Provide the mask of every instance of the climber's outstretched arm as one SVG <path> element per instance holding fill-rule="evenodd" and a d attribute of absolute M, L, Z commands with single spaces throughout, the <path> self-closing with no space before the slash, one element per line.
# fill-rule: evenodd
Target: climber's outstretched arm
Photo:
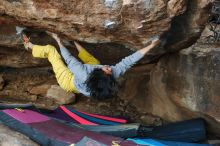
<path fill-rule="evenodd" d="M 149 46 L 145 47 L 138 51 L 139 52 L 144 55 L 145 55 L 153 48 L 159 44 L 160 44 L 161 41 L 158 39 L 154 39 L 156 40 L 153 40 L 151 44 Z"/>
<path fill-rule="evenodd" d="M 125 72 L 141 59 L 146 55 L 149 51 L 160 43 L 160 40 L 158 39 L 154 39 L 156 40 L 153 40 L 151 44 L 149 46 L 145 47 L 142 49 L 138 51 L 137 51 L 129 56 L 128 56 L 123 59 L 118 63 L 114 66 L 112 66 L 113 72 L 114 77 L 117 78 L 124 74 Z"/>
<path fill-rule="evenodd" d="M 79 52 L 83 50 L 84 49 L 86 49 L 82 47 L 78 42 L 74 41 L 74 43 L 78 51 Z"/>

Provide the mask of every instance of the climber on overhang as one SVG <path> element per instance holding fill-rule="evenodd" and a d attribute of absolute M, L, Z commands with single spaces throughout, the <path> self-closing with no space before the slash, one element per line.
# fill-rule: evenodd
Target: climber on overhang
<path fill-rule="evenodd" d="M 141 59 L 153 48 L 161 42 L 158 38 L 152 40 L 151 44 L 125 58 L 120 62 L 113 66 L 104 65 L 100 65 L 100 61 L 98 60 L 84 49 L 78 42 L 74 42 L 77 49 L 79 53 L 78 55 L 80 59 L 81 59 L 83 63 L 79 61 L 73 56 L 70 53 L 63 44 L 58 36 L 54 33 L 50 33 L 52 37 L 56 40 L 59 46 L 61 52 L 62 58 L 54 46 L 50 45 L 43 46 L 37 45 L 31 43 L 28 38 L 25 34 L 21 35 L 25 48 L 31 49 L 34 57 L 41 58 L 47 58 L 52 65 L 56 78 L 60 86 L 65 90 L 69 92 L 80 93 L 84 94 L 84 95 L 92 97 L 99 100 L 108 98 L 112 97 L 117 94 L 118 88 L 116 79 L 122 75 L 137 62 Z M 64 58 L 65 62 L 63 62 L 62 57 Z"/>

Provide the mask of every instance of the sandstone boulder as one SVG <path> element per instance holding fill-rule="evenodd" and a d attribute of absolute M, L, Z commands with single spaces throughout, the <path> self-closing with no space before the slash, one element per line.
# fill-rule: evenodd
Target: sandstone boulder
<path fill-rule="evenodd" d="M 204 44 L 204 42 L 198 42 L 198 43 L 186 49 L 180 51 L 179 53 L 165 56 L 159 62 L 155 69 L 152 71 L 150 79 L 149 88 L 150 96 L 152 99 L 150 104 L 153 105 L 147 110 L 165 119 L 173 121 L 187 119 L 193 117 L 197 117 L 201 116 L 207 119 L 211 129 L 219 134 L 220 125 L 215 123 L 220 121 L 219 109 L 220 101 L 220 49 L 218 44 L 216 45 Z"/>
<path fill-rule="evenodd" d="M 166 121 L 176 121 L 198 117 L 203 117 L 207 120 L 210 131 L 220 135 L 219 94 L 219 45 L 212 45 L 201 42 L 194 44 L 200 36 L 208 19 L 211 0 L 105 0 L 101 1 L 95 0 L 89 2 L 85 0 L 62 0 L 64 1 L 52 0 L 47 1 L 39 0 L 0 0 L 0 7 L 0 73 L 4 75 L 4 79 L 8 82 L 0 93 L 0 97 L 12 97 L 18 100 L 30 101 L 31 95 L 35 101 L 38 95 L 45 96 L 45 94 L 61 104 L 72 102 L 74 99 L 74 94 L 68 94 L 57 87 L 52 87 L 48 90 L 47 84 L 51 85 L 56 84 L 56 80 L 48 62 L 46 59 L 34 59 L 31 54 L 25 51 L 21 51 L 22 46 L 18 38 L 15 34 L 15 25 L 28 26 L 33 43 L 42 44 L 48 43 L 56 45 L 43 31 L 47 30 L 58 33 L 61 37 L 70 41 L 77 40 L 96 44 L 82 44 L 104 64 L 112 64 L 118 62 L 122 58 L 132 53 L 131 50 L 137 50 L 144 46 L 152 36 L 161 35 L 166 38 L 167 42 L 163 48 L 156 48 L 144 59 L 135 67 L 128 72 L 120 81 L 121 83 L 119 97 L 123 102 L 117 100 L 113 100 L 106 104 L 102 104 L 96 101 L 92 102 L 87 98 L 88 102 L 80 101 L 81 107 L 96 110 L 104 113 L 113 114 L 118 113 L 122 115 L 129 114 L 135 119 L 141 119 L 142 122 L 149 120 L 149 123 L 156 122 L 158 117 L 162 118 Z M 50 98 L 44 98 L 42 103 L 43 107 L 48 107 L 44 100 Z M 152 119 L 144 115 L 152 115 Z M 75 50 L 70 47 L 71 51 Z"/>
<path fill-rule="evenodd" d="M 94 0 L 89 2 L 86 0 L 66 0 L 62 1 L 54 0 L 45 1 L 31 0 L 20 0 L 16 1 L 0 0 L 0 16 L 4 19 L 21 25 L 53 31 L 65 36 L 71 40 L 79 40 L 85 42 L 95 43 L 114 42 L 119 43 L 134 49 L 139 49 L 144 46 L 149 39 L 150 38 L 156 35 L 161 35 L 168 32 L 169 36 L 168 46 L 172 45 L 174 49 L 179 49 L 173 44 L 190 45 L 198 38 L 209 15 L 207 7 L 211 0 L 189 0 L 191 1 L 183 0 L 155 0 L 151 1 L 147 0 L 102 0 L 104 1 Z M 175 43 L 171 40 L 175 39 Z"/>

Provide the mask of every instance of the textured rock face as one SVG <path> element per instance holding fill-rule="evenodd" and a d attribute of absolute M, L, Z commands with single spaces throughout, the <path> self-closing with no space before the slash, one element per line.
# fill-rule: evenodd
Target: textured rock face
<path fill-rule="evenodd" d="M 210 45 L 199 42 L 191 47 L 180 51 L 178 54 L 168 55 L 162 59 L 160 61 L 156 68 L 155 68 L 151 74 L 150 85 L 149 89 L 151 94 L 152 100 L 152 105 L 153 105 L 150 109 L 154 114 L 159 115 L 165 119 L 174 121 L 179 120 L 185 119 L 190 117 L 201 116 L 206 118 L 215 127 L 214 131 L 219 132 L 219 124 L 214 125 L 213 123 L 220 122 L 220 110 L 219 106 L 220 102 L 220 60 L 220 50 L 219 45 Z"/>
<path fill-rule="evenodd" d="M 0 125 L 0 145 L 3 146 L 39 146 L 39 145 L 31 140 L 27 137 L 22 134 L 18 133 L 19 132 L 14 131 L 7 127 L 1 124 Z"/>
<path fill-rule="evenodd" d="M 171 0 L 169 1 L 168 2 L 168 8 L 167 6 L 169 16 L 172 17 L 177 16 L 184 13 L 186 9 L 186 1 L 184 0 Z"/>
<path fill-rule="evenodd" d="M 169 31 L 175 17 L 187 11 L 186 15 L 182 16 L 181 21 L 176 27 L 175 29 L 181 39 L 176 41 L 180 43 L 187 38 L 198 38 L 203 26 L 207 19 L 208 14 L 206 10 L 209 0 L 194 0 L 187 2 L 187 0 L 169 0 L 171 1 L 163 0 L 95 0 L 91 1 L 83 0 L 62 0 L 64 1 L 52 0 L 47 1 L 39 0 L 18 0 L 14 1 L 8 0 L 0 0 L 0 14 L 4 18 L 19 23 L 20 25 L 33 27 L 56 32 L 65 36 L 72 40 L 76 39 L 86 42 L 98 43 L 99 42 L 115 42 L 138 49 L 144 46 L 144 45 L 152 36 L 164 34 L 165 32 Z M 176 36 L 172 32 L 170 36 L 170 40 Z M 191 41 L 183 44 L 188 45 L 193 44 Z M 203 15 L 202 19 L 199 17 Z"/>
<path fill-rule="evenodd" d="M 2 90 L 4 85 L 4 80 L 1 74 L 0 77 L 0 90 Z"/>

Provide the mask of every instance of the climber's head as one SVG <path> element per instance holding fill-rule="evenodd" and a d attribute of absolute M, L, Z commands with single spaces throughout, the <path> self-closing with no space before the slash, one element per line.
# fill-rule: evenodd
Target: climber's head
<path fill-rule="evenodd" d="M 90 93 L 90 96 L 94 98 L 100 100 L 110 98 L 116 95 L 118 88 L 117 83 L 115 79 L 110 72 L 111 72 L 110 70 L 106 68 L 103 71 L 103 68 L 99 69 L 96 69 L 92 72 L 87 80 L 86 85 L 87 83 L 87 89 Z M 107 74 L 106 72 L 105 70 L 107 70 Z"/>

